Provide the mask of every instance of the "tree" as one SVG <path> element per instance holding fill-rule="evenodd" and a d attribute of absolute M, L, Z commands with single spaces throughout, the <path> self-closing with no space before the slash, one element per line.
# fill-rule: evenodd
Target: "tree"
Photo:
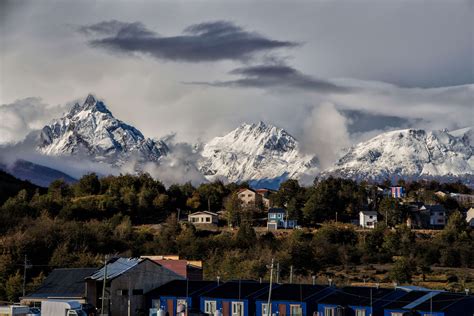
<path fill-rule="evenodd" d="M 22 277 L 19 272 L 20 271 L 16 271 L 16 273 L 8 278 L 5 284 L 5 290 L 7 298 L 10 302 L 16 302 L 18 299 L 22 294 Z"/>
<path fill-rule="evenodd" d="M 384 197 L 380 203 L 378 212 L 383 216 L 386 222 L 389 227 L 394 227 L 400 224 L 404 221 L 406 213 L 405 208 L 395 199 L 391 197 Z"/>
<path fill-rule="evenodd" d="M 225 209 L 227 214 L 227 221 L 229 226 L 237 226 L 241 223 L 242 217 L 242 212 L 243 210 L 241 204 L 242 203 L 235 192 L 225 199 L 224 206 Z"/>
<path fill-rule="evenodd" d="M 412 278 L 414 265 L 413 262 L 405 257 L 402 257 L 396 261 L 393 266 L 392 269 L 389 274 L 391 279 L 396 282 L 400 284 L 405 283 L 410 283 Z"/>
<path fill-rule="evenodd" d="M 255 231 L 252 226 L 248 223 L 243 222 L 240 226 L 235 237 L 235 242 L 238 247 L 243 249 L 250 248 L 254 246 L 257 239 Z"/>
<path fill-rule="evenodd" d="M 101 185 L 99 180 L 97 174 L 93 173 L 89 173 L 80 178 L 78 182 L 75 186 L 76 196 L 80 196 L 91 195 L 99 194 Z"/>

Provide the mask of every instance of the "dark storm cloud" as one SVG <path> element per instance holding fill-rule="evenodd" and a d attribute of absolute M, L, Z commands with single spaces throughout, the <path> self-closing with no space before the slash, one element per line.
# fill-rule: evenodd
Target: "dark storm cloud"
<path fill-rule="evenodd" d="M 166 37 L 158 34 L 148 29 L 140 22 L 128 23 L 113 20 L 80 27 L 79 31 L 86 34 L 100 36 L 89 41 L 92 46 L 105 48 L 115 52 L 128 53 L 139 53 L 149 55 L 159 59 L 178 61 L 196 62 L 222 60 L 245 60 L 257 53 L 278 48 L 293 47 L 299 45 L 295 42 L 274 40 L 254 32 L 249 32 L 231 22 L 225 21 L 208 22 L 189 26 L 185 28 L 182 35 Z"/>
<path fill-rule="evenodd" d="M 339 111 L 348 119 L 348 133 L 358 133 L 365 132 L 373 130 L 382 130 L 388 128 L 404 128 L 409 126 L 418 125 L 420 124 L 422 120 L 415 118 L 411 119 L 397 116 L 378 114 L 375 114 L 363 111 L 353 110 L 343 110 Z"/>
<path fill-rule="evenodd" d="M 191 82 L 191 84 L 197 84 L 214 86 L 219 87 L 260 88 L 287 88 L 303 90 L 313 92 L 336 92 L 340 93 L 349 92 L 348 88 L 334 84 L 328 81 L 323 80 L 304 74 L 297 70 L 287 65 L 279 64 L 281 65 L 261 65 L 238 68 L 231 71 L 230 74 L 240 76 L 243 78 L 227 81 L 203 82 Z"/>

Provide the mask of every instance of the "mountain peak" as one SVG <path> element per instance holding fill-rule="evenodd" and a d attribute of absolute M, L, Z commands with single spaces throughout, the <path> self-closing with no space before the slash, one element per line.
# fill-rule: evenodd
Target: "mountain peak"
<path fill-rule="evenodd" d="M 168 152 L 168 148 L 164 142 L 145 138 L 138 129 L 115 118 L 102 101 L 96 99 L 93 95 L 89 94 L 82 105 L 77 102 L 65 116 L 56 120 L 50 125 L 45 126 L 42 130 L 38 150 L 45 154 L 52 155 L 76 155 L 81 154 L 91 158 L 96 161 L 106 162 L 115 165 L 121 165 L 131 159 L 139 161 L 157 161 Z"/>
<path fill-rule="evenodd" d="M 245 123 L 222 137 L 217 137 L 204 145 L 202 153 L 203 158 L 200 164 L 201 171 L 211 180 L 217 177 L 223 177 L 230 181 L 239 181 L 259 179 L 278 179 L 283 180 L 288 177 L 297 177 L 316 167 L 313 158 L 300 153 L 298 143 L 295 138 L 282 129 L 261 122 L 250 124 Z"/>
<path fill-rule="evenodd" d="M 381 179 L 392 176 L 397 176 L 413 178 L 426 177 L 462 176 L 468 174 L 473 174 L 474 164 L 474 149 L 470 144 L 470 137 L 468 129 L 450 132 L 446 130 L 428 131 L 421 129 L 406 129 L 382 133 L 369 140 L 353 146 L 327 173 L 348 177 Z"/>
<path fill-rule="evenodd" d="M 89 93 L 85 100 L 84 105 L 91 106 L 93 105 L 97 102 L 96 99 L 93 94 Z"/>

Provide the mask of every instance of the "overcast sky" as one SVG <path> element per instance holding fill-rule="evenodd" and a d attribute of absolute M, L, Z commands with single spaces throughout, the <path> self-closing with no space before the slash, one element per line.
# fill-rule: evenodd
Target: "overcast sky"
<path fill-rule="evenodd" d="M 244 122 L 265 121 L 284 128 L 301 140 L 307 152 L 333 151 L 386 130 L 409 127 L 435 129 L 452 129 L 474 125 L 474 1 L 379 1 L 105 1 L 4 1 L 0 3 L 1 52 L 0 73 L 0 143 L 15 142 L 62 112 L 71 101 L 93 93 L 105 102 L 116 117 L 139 128 L 146 136 L 158 138 L 175 132 L 180 141 L 193 142 L 224 134 Z"/>

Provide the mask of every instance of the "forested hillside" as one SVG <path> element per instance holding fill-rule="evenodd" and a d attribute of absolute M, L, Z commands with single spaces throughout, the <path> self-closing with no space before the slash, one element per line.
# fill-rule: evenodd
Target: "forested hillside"
<path fill-rule="evenodd" d="M 224 184 L 220 182 L 208 183 L 195 187 L 189 184 L 166 187 L 146 174 L 135 176 L 128 175 L 100 178 L 90 173 L 71 186 L 59 180 L 51 184 L 46 192 L 17 184 L 18 193 L 7 200 L 0 209 L 0 300 L 14 301 L 21 294 L 23 263 L 25 254 L 31 267 L 27 271 L 28 290 L 33 288 L 54 267 L 75 267 L 100 266 L 105 254 L 132 256 L 159 254 L 177 254 L 186 259 L 203 260 L 205 277 L 213 280 L 218 274 L 223 279 L 248 278 L 268 278 L 267 265 L 273 256 L 279 264 L 281 278 L 288 278 L 291 265 L 296 278 L 309 278 L 313 275 L 324 276 L 331 268 L 340 267 L 347 269 L 362 265 L 393 264 L 386 281 L 409 283 L 416 274 L 425 276 L 435 267 L 474 268 L 474 231 L 468 227 L 460 212 L 464 207 L 449 199 L 440 200 L 433 192 L 441 189 L 453 192 L 471 192 L 461 184 L 417 183 L 404 183 L 410 199 L 441 202 L 449 211 L 449 222 L 443 230 L 435 234 L 416 232 L 403 225 L 405 208 L 398 200 L 377 196 L 373 185 L 332 178 L 316 182 L 312 187 L 301 187 L 297 181 L 288 180 L 270 197 L 275 206 L 285 206 L 292 216 L 299 219 L 304 228 L 281 234 L 257 233 L 254 228 L 260 225 L 259 217 L 265 216 L 264 210 L 243 208 L 235 201 L 235 192 L 247 184 Z M 198 230 L 190 224 L 176 219 L 179 213 L 183 219 L 188 212 L 208 209 L 215 212 L 223 210 L 227 213 L 222 222 L 223 227 L 232 224 L 236 229 Z M 384 220 L 373 230 L 361 231 L 347 222 L 357 216 L 357 211 L 369 208 L 387 215 L 387 227 Z M 458 278 L 459 282 L 451 285 L 459 289 L 472 280 Z M 2 179 L 13 181 L 5 174 Z M 339 223 L 335 223 L 336 211 Z"/>

